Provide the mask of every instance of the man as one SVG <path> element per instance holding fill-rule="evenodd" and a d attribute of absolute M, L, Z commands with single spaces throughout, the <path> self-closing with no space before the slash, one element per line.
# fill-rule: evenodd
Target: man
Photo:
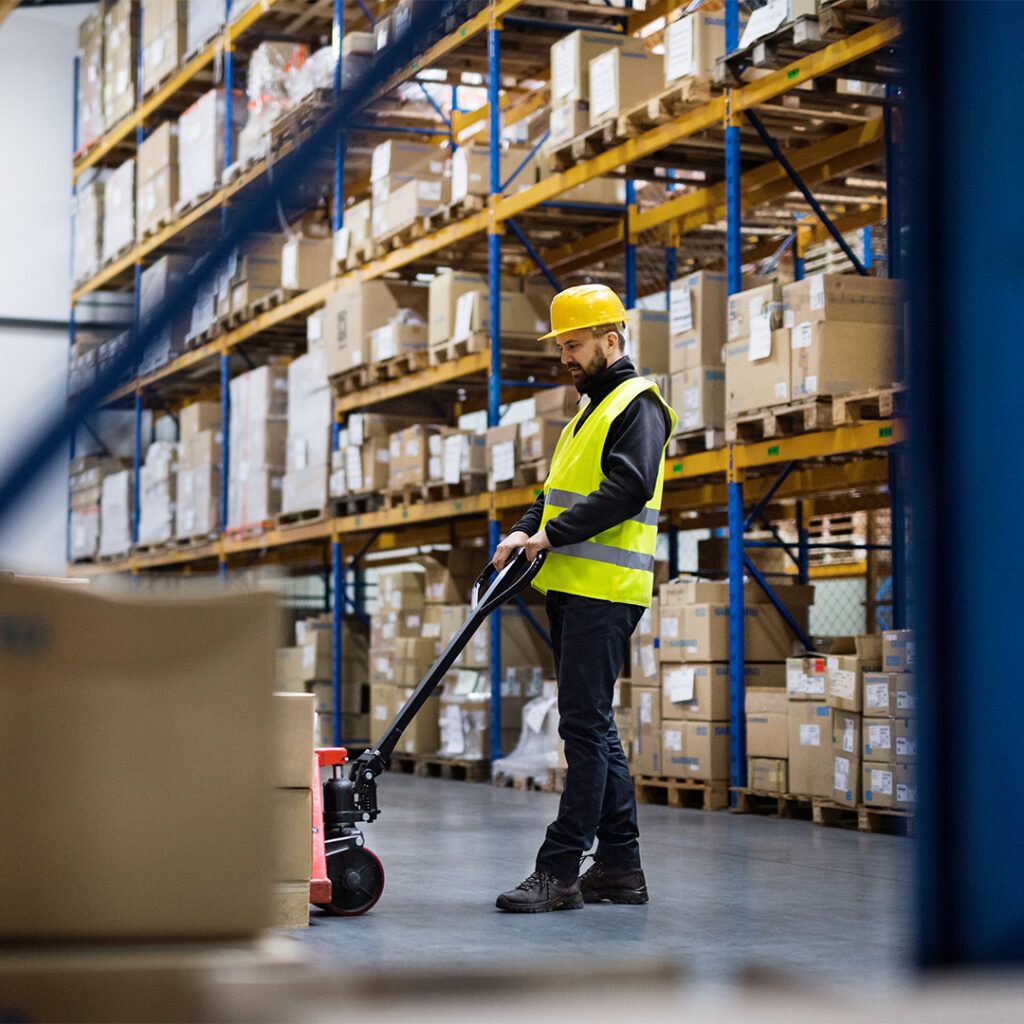
<path fill-rule="evenodd" d="M 542 494 L 496 549 L 492 562 L 499 570 L 520 547 L 532 562 L 540 550 L 549 551 L 533 585 L 545 593 L 558 681 L 559 726 L 568 766 L 557 819 L 549 826 L 532 874 L 516 888 L 497 897 L 497 908 L 517 913 L 581 908 L 584 902 L 647 903 L 648 893 L 640 862 L 636 808 L 632 779 L 612 715 L 612 693 L 628 641 L 652 596 L 654 555 L 662 491 L 665 448 L 677 420 L 653 382 L 640 378 L 624 350 L 625 311 L 619 298 L 605 285 L 583 285 L 560 292 L 551 303 L 551 331 L 540 340 L 553 338 L 580 394 L 590 399 L 562 431 Z M 597 836 L 598 845 L 593 866 L 579 878 L 580 860 Z"/>

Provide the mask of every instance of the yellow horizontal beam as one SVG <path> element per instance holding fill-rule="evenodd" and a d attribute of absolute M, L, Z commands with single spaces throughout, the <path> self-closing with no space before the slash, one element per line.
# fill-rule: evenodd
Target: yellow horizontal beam
<path fill-rule="evenodd" d="M 219 52 L 230 46 L 282 0 L 261 0 L 231 23 L 198 54 L 189 61 L 139 107 L 108 132 L 73 165 L 73 179 L 76 180 L 81 173 L 101 160 L 124 140 L 134 135 L 135 129 L 146 122 L 151 117 L 191 80 L 215 60 Z"/>
<path fill-rule="evenodd" d="M 502 92 L 500 99 L 500 108 L 503 112 L 502 127 L 508 127 L 524 119 L 547 104 L 548 98 L 545 90 L 537 90 L 514 106 L 508 93 Z M 470 112 L 454 111 L 451 120 L 452 134 L 456 142 L 460 142 L 462 134 L 475 125 L 487 121 L 490 115 L 490 104 L 485 104 Z"/>
<path fill-rule="evenodd" d="M 829 565 L 815 565 L 809 567 L 809 575 L 811 580 L 857 578 L 867 576 L 867 564 L 866 559 L 850 563 Z"/>

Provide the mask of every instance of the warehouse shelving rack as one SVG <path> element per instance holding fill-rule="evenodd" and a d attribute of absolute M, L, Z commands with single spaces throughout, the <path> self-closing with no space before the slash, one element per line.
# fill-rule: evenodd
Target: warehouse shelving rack
<path fill-rule="evenodd" d="M 758 210 L 784 203 L 795 184 L 807 196 L 815 185 L 886 160 L 886 196 L 851 195 L 845 204 L 811 205 L 816 215 L 792 231 L 799 277 L 802 251 L 832 236 L 889 224 L 889 273 L 898 274 L 899 210 L 893 119 L 899 101 L 890 93 L 882 117 L 844 115 L 840 132 L 811 105 L 804 126 L 785 102 L 802 85 L 851 67 L 875 77 L 887 75 L 887 53 L 901 34 L 898 22 L 886 17 L 745 84 L 735 80 L 711 100 L 514 194 L 503 196 L 497 159 L 502 127 L 542 107 L 544 90 L 518 94 L 500 87 L 504 40 L 521 46 L 528 33 L 565 31 L 587 26 L 634 34 L 682 5 L 668 0 L 639 12 L 560 1 L 566 21 L 555 23 L 528 16 L 545 5 L 527 0 L 490 0 L 379 90 L 378 99 L 425 68 L 449 65 L 486 72 L 488 102 L 475 112 L 457 110 L 423 135 L 462 144 L 485 126 L 492 164 L 487 208 L 459 219 L 270 310 L 112 393 L 108 404 L 134 404 L 138 443 L 144 399 L 151 391 L 172 402 L 221 390 L 225 427 L 232 354 L 269 341 L 287 348 L 289 333 L 339 285 L 437 265 L 455 253 L 488 269 L 492 299 L 489 349 L 336 398 L 336 418 L 425 394 L 470 395 L 496 425 L 503 399 L 542 381 L 504 378 L 498 293 L 501 272 L 540 273 L 556 288 L 559 276 L 622 254 L 627 305 L 636 301 L 638 248 L 651 238 L 663 253 L 667 280 L 673 279 L 687 239 L 724 223 L 730 292 L 739 290 L 741 266 L 778 251 L 780 228 L 767 224 L 753 246 L 741 247 L 741 224 Z M 771 518 L 796 501 L 800 517 L 893 502 L 894 591 L 901 588 L 902 514 L 894 457 L 904 439 L 900 422 L 887 420 L 670 458 L 666 467 L 665 515 L 673 573 L 678 570 L 677 530 L 728 525 L 730 540 L 733 785 L 744 784 L 742 637 L 743 526 L 762 514 Z M 350 600 L 347 579 L 371 544 L 377 552 L 486 537 L 490 546 L 538 491 L 529 487 L 333 518 L 241 539 L 220 536 L 202 548 L 134 554 L 119 562 L 73 567 L 81 573 L 226 570 L 254 559 L 294 566 L 330 565 L 334 595 L 335 699 L 340 708 L 341 621 L 345 603 L 358 606 L 359 586 Z M 281 15 L 285 6 L 265 0 L 232 23 L 227 6 L 225 37 L 198 57 L 76 163 L 75 174 L 113 158 L 132 130 L 160 111 L 224 48 L 224 87 L 231 87 L 231 52 L 269 11 Z M 233 194 L 257 186 L 266 166 L 258 163 L 203 203 L 76 290 L 72 302 L 127 279 L 150 254 L 189 237 L 190 228 L 225 208 Z M 724 179 L 640 205 L 631 181 L 659 165 L 708 160 L 709 151 L 724 160 Z M 608 174 L 627 176 L 627 208 L 588 211 L 605 221 L 598 230 L 581 231 L 579 211 L 558 210 L 560 197 L 572 187 Z M 344 198 L 365 186 L 339 142 L 334 161 L 334 228 L 343 227 Z M 770 128 L 750 128 L 742 119 L 756 110 L 767 123 L 799 125 L 808 144 L 787 150 L 788 168 L 779 163 Z M 562 229 L 564 212 L 570 240 L 534 246 L 530 238 L 543 219 Z M 725 3 L 727 52 L 737 49 L 739 19 L 738 0 Z M 337 51 L 346 19 L 343 0 L 335 0 L 329 12 Z M 500 630 L 493 629 L 492 688 L 499 688 Z M 506 226 L 525 255 L 510 255 L 503 241 Z M 795 561 L 799 578 L 808 577 L 805 541 Z M 228 437 L 224 437 L 222 479 L 227 481 Z M 392 119 L 390 132 L 414 130 Z M 902 596 L 893 603 L 897 623 L 902 615 Z M 546 44 L 536 64 L 547 64 Z M 135 444 L 136 475 L 142 444 Z M 374 15 L 359 4 L 369 24 Z"/>

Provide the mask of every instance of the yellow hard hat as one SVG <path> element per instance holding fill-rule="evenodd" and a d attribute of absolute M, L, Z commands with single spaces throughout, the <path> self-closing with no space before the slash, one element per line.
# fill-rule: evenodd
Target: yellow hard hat
<path fill-rule="evenodd" d="M 614 323 L 625 323 L 626 313 L 620 298 L 608 287 L 600 284 L 587 284 L 568 288 L 558 293 L 551 302 L 550 311 L 551 330 L 538 340 L 547 340 L 574 330 Z"/>

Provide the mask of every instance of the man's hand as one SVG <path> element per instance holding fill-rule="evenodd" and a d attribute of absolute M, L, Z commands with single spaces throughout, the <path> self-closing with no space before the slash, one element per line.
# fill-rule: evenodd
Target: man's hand
<path fill-rule="evenodd" d="M 551 545 L 548 539 L 545 529 L 542 529 L 528 539 L 525 545 L 527 560 L 532 563 L 535 559 L 540 551 L 550 549 Z"/>
<path fill-rule="evenodd" d="M 525 531 L 514 531 L 498 544 L 492 559 L 492 563 L 499 572 L 520 548 L 526 548 L 531 539 Z"/>

